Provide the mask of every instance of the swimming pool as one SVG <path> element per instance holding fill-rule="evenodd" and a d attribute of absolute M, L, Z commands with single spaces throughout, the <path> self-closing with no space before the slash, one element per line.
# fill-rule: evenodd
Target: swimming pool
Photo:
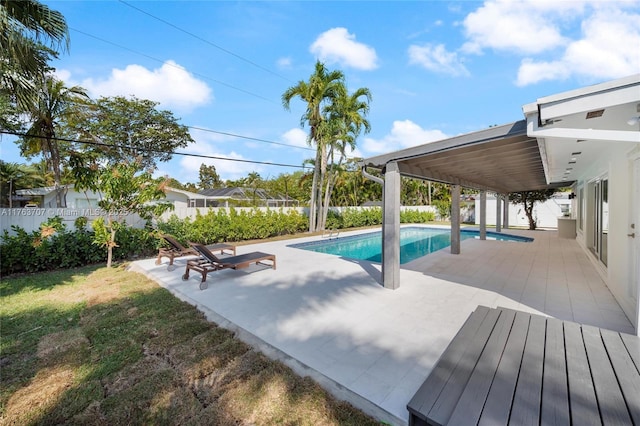
<path fill-rule="evenodd" d="M 326 240 L 294 244 L 287 246 L 317 252 L 341 256 L 347 258 L 376 262 L 380 263 L 382 256 L 382 231 L 368 233 Z M 451 245 L 451 234 L 449 229 L 421 227 L 403 227 L 400 231 L 400 263 L 403 264 L 447 247 Z M 486 237 L 493 240 L 527 242 L 533 241 L 532 238 L 510 235 L 492 232 L 487 232 Z M 461 230 L 460 239 L 479 238 L 479 230 Z"/>

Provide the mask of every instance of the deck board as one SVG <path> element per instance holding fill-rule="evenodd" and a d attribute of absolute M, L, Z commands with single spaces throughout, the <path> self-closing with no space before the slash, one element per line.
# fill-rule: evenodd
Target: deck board
<path fill-rule="evenodd" d="M 483 426 L 504 425 L 508 425 L 512 402 L 513 401 L 525 347 L 529 326 L 530 316 L 522 312 L 516 312 L 513 326 L 489 393 L 479 421 L 477 425 Z"/>
<path fill-rule="evenodd" d="M 428 417 L 437 424 L 446 424 L 448 421 L 476 365 L 481 354 L 485 347 L 499 317 L 499 312 L 491 309 L 487 314 L 476 334 L 466 341 L 463 347 L 464 351 L 453 369 L 451 374 L 442 391 L 434 403 L 428 415 Z"/>
<path fill-rule="evenodd" d="M 635 425 L 640 425 L 640 376 L 630 355 L 622 340 L 620 333 L 605 330 L 601 330 L 601 334 L 607 350 L 613 368 L 626 402 L 631 417 Z"/>
<path fill-rule="evenodd" d="M 568 426 L 570 422 L 567 379 L 563 330 L 563 325 L 561 321 L 550 318 L 546 320 L 546 334 L 543 373 L 541 417 L 542 424 L 549 425 Z"/>
<path fill-rule="evenodd" d="M 580 325 L 576 323 L 564 323 L 567 366 L 567 374 L 568 378 L 570 402 L 573 424 L 582 425 L 599 425 L 601 424 L 595 391 L 591 377 L 589 363 L 586 355 L 585 348 Z"/>
<path fill-rule="evenodd" d="M 494 309 L 479 307 L 469 318 L 445 351 L 429 376 L 407 406 L 410 414 L 409 425 L 561 425 L 640 424 L 640 338 L 584 325 L 502 308 Z"/>
<path fill-rule="evenodd" d="M 544 345 L 539 342 L 544 342 L 546 330 L 546 322 L 544 318 L 536 316 L 530 318 L 529 327 L 519 374 L 517 386 L 511 410 L 510 423 L 518 425 L 527 426 L 540 424 L 540 410 L 542 390 L 543 364 L 540 360 L 544 358 Z"/>
<path fill-rule="evenodd" d="M 515 316 L 514 312 L 508 312 L 502 311 L 492 333 L 487 342 L 486 347 L 479 358 L 478 363 L 455 407 L 449 422 L 460 426 L 471 425 L 476 425 L 480 417 L 494 377 L 507 342 L 513 323 Z"/>

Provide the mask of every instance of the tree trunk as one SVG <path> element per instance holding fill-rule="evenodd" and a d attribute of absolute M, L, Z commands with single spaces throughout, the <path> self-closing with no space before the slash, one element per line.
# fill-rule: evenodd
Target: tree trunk
<path fill-rule="evenodd" d="M 536 220 L 533 217 L 533 210 L 535 202 L 536 201 L 530 200 L 525 200 L 523 204 L 524 204 L 524 210 L 529 222 L 529 230 L 535 230 L 537 226 Z"/>
<path fill-rule="evenodd" d="M 316 202 L 317 189 L 319 177 L 319 171 L 318 162 L 316 161 L 312 182 L 311 196 L 309 210 L 309 232 L 315 232 L 316 228 Z M 316 160 L 318 156 L 316 154 Z"/>
<path fill-rule="evenodd" d="M 108 244 L 108 248 L 107 267 L 110 268 L 112 264 L 113 247 L 115 246 L 115 241 L 116 231 L 114 228 L 112 223 L 110 223 L 110 234 L 111 234 L 109 243 Z"/>
<path fill-rule="evenodd" d="M 323 217 L 324 206 L 323 199 L 323 190 L 325 186 L 326 174 L 327 169 L 326 152 L 326 145 L 323 141 L 319 150 L 320 168 L 319 175 L 319 184 L 316 189 L 317 193 L 316 198 L 317 196 L 316 231 L 320 231 L 324 230 Z"/>
<path fill-rule="evenodd" d="M 321 229 L 324 230 L 326 226 L 326 222 L 328 215 L 328 211 L 330 204 L 331 195 L 335 181 L 336 173 L 328 173 L 326 186 L 325 193 L 325 197 L 323 213 L 322 218 Z"/>

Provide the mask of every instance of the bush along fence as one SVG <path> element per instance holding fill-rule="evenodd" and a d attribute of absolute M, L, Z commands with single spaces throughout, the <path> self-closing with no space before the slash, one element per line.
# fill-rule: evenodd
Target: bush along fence
<path fill-rule="evenodd" d="M 129 260 L 154 256 L 162 243 L 159 237 L 162 233 L 171 234 L 184 244 L 190 241 L 208 244 L 261 239 L 304 232 L 308 227 L 308 218 L 296 210 L 283 211 L 256 209 L 250 211 L 230 209 L 210 210 L 204 214 L 199 213 L 193 218 L 180 219 L 173 215 L 165 221 L 157 221 L 154 227 L 149 224 L 143 228 L 129 226 L 124 223 L 118 231 L 114 253 L 114 260 Z M 87 226 L 87 219 L 83 217 L 76 218 L 72 231 L 59 217 L 54 216 L 41 224 L 39 230 L 29 232 L 12 225 L 12 234 L 5 230 L 0 237 L 0 275 L 24 272 L 34 272 L 73 267 L 106 262 L 106 248 L 96 243 L 95 232 Z M 327 229 L 343 229 L 379 225 L 383 222 L 381 208 L 349 209 L 331 211 L 327 221 Z M 402 223 L 425 223 L 435 220 L 435 214 L 431 212 L 405 209 L 400 218 Z"/>

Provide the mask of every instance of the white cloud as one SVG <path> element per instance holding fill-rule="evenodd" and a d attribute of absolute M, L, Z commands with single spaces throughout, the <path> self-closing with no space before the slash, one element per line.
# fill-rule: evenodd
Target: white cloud
<path fill-rule="evenodd" d="M 307 142 L 308 134 L 300 128 L 294 128 L 285 132 L 282 136 L 284 143 L 301 147 L 309 147 Z"/>
<path fill-rule="evenodd" d="M 478 9 L 466 16 L 463 26 L 467 40 L 458 53 L 481 54 L 488 49 L 511 53 L 523 57 L 515 80 L 518 87 L 550 80 L 561 80 L 573 77 L 595 81 L 616 78 L 637 73 L 640 68 L 640 56 L 637 52 L 640 45 L 640 16 L 637 2 L 631 1 L 601 2 L 595 1 L 487 0 Z M 437 63 L 428 65 L 436 67 Z"/>
<path fill-rule="evenodd" d="M 292 59 L 289 57 L 281 57 L 283 58 L 279 58 L 276 63 L 277 63 L 278 68 L 285 69 L 290 69 L 292 65 Z"/>
<path fill-rule="evenodd" d="M 469 72 L 462 63 L 455 52 L 448 52 L 445 47 L 441 44 L 435 46 L 428 44 L 421 46 L 415 45 L 411 45 L 408 50 L 410 64 L 417 64 L 428 70 L 436 72 L 443 73 L 455 76 L 468 76 Z"/>
<path fill-rule="evenodd" d="M 579 1 L 558 1 L 552 2 L 536 0 L 520 1 L 498 0 L 496 1 L 486 1 L 483 6 L 468 15 L 464 20 L 463 24 L 468 41 L 462 47 L 463 52 L 480 54 L 484 49 L 505 50 L 528 54 L 535 54 L 567 44 L 566 38 L 561 34 L 560 21 L 567 15 L 571 13 L 576 14 L 582 11 L 584 3 Z"/>
<path fill-rule="evenodd" d="M 338 63 L 341 65 L 363 70 L 372 70 L 377 68 L 377 56 L 375 49 L 355 40 L 356 37 L 348 32 L 346 28 L 339 27 L 333 28 L 321 34 L 313 43 L 310 47 L 310 52 L 317 56 L 321 61 L 329 63 Z"/>
<path fill-rule="evenodd" d="M 107 79 L 89 78 L 82 80 L 79 84 L 88 90 L 89 94 L 93 97 L 104 96 L 127 96 L 134 95 L 139 98 L 152 100 L 160 103 L 163 108 L 169 108 L 181 111 L 188 112 L 197 107 L 205 105 L 211 101 L 212 97 L 211 89 L 203 82 L 195 77 L 179 65 L 172 61 L 167 61 L 160 68 L 153 70 L 135 64 L 129 65 L 124 69 L 113 69 Z"/>
<path fill-rule="evenodd" d="M 517 85 L 522 86 L 546 80 L 564 79 L 573 76 L 602 80 L 616 78 L 637 73 L 640 68 L 640 55 L 638 51 L 640 44 L 640 14 L 627 13 L 622 10 L 608 9 L 600 9 L 582 22 L 582 38 L 569 43 L 563 54 L 559 59 L 547 61 L 528 58 L 523 61 L 518 72 Z"/>
<path fill-rule="evenodd" d="M 418 125 L 410 120 L 394 121 L 392 128 L 389 134 L 378 140 L 371 138 L 365 138 L 362 147 L 363 151 L 372 154 L 384 153 L 419 145 L 447 138 L 446 134 L 439 130 L 429 130 L 423 129 Z"/>
<path fill-rule="evenodd" d="M 530 59 L 525 59 L 522 62 L 518 71 L 516 85 L 520 86 L 524 86 L 546 80 L 563 80 L 569 77 L 570 71 L 564 63 L 560 61 L 542 62 L 536 62 Z"/>

